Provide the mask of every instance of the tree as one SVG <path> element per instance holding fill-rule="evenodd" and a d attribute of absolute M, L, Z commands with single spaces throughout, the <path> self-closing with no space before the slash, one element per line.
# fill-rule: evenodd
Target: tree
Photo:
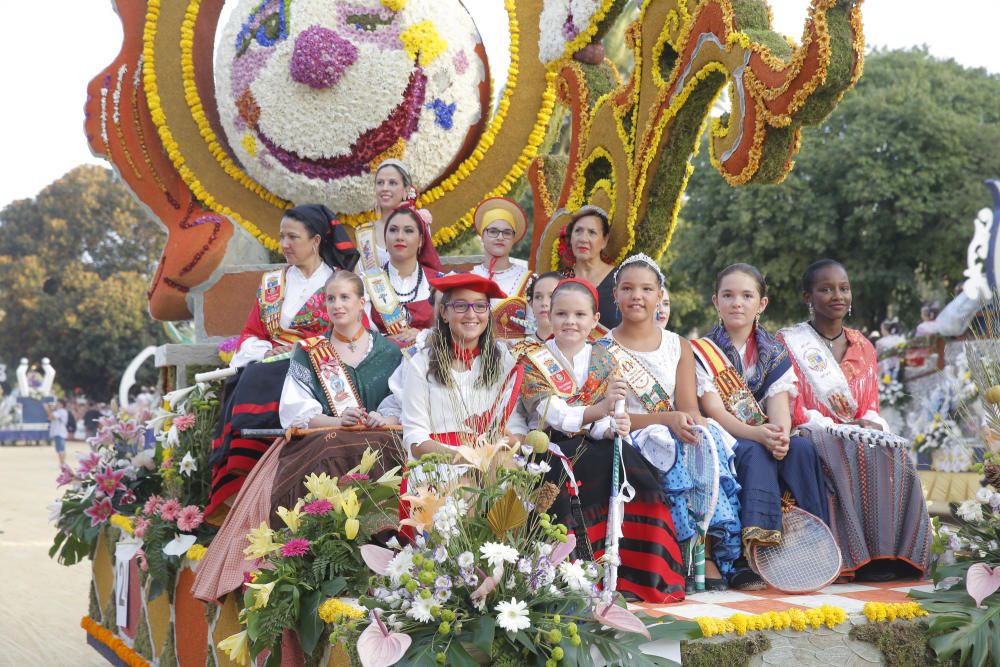
<path fill-rule="evenodd" d="M 0 212 L 0 350 L 9 367 L 23 356 L 35 362 L 48 355 L 57 371 L 57 382 L 66 389 L 78 387 L 91 396 L 105 398 L 114 392 L 122 370 L 140 350 L 164 337 L 158 324 L 149 317 L 146 307 L 146 291 L 164 234 L 138 206 L 124 185 L 106 168 L 82 165 L 42 190 L 35 199 L 15 201 Z"/>
<path fill-rule="evenodd" d="M 704 300 L 701 308 L 677 314 L 679 327 L 705 327 L 715 317 L 710 300 L 716 272 L 733 262 L 751 262 L 767 274 L 772 299 L 766 319 L 773 326 L 803 319 L 806 313 L 800 298 L 801 274 L 812 260 L 831 256 L 847 266 L 854 293 L 852 325 L 874 327 L 884 319 L 891 303 L 906 324 L 918 321 L 921 291 L 931 287 L 951 288 L 961 279 L 974 215 L 989 202 L 981 181 L 1000 176 L 1000 78 L 981 69 L 966 69 L 951 60 L 935 60 L 923 49 L 901 51 L 875 51 L 866 58 L 864 76 L 822 125 L 803 130 L 802 148 L 792 172 L 783 184 L 732 188 L 709 166 L 707 147 L 700 150 L 671 252 L 677 258 L 669 268 L 673 278 L 697 288 Z"/>

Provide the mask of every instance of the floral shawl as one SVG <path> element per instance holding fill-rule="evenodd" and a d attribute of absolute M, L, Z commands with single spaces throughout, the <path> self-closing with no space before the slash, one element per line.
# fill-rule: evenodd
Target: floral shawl
<path fill-rule="evenodd" d="M 756 373 L 747 380 L 747 385 L 757 402 L 763 402 L 770 386 L 784 375 L 793 364 L 784 344 L 761 327 L 755 326 L 747 344 L 747 352 L 750 359 L 756 358 L 754 365 Z M 716 325 L 707 337 L 717 344 L 740 375 L 746 378 L 745 366 L 744 362 L 723 325 Z"/>

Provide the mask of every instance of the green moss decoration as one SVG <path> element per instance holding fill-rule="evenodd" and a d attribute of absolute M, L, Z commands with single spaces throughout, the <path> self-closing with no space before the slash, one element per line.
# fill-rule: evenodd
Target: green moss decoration
<path fill-rule="evenodd" d="M 104 607 L 101 624 L 104 628 L 113 632 L 117 631 L 116 620 L 116 614 L 115 595 L 110 595 L 108 604 Z"/>
<path fill-rule="evenodd" d="M 158 662 L 158 667 L 177 667 L 177 663 L 174 634 L 174 623 L 171 621 L 168 626 L 165 639 L 165 645 Z"/>
<path fill-rule="evenodd" d="M 769 650 L 772 646 L 770 641 L 763 633 L 754 633 L 741 637 L 721 642 L 681 642 L 682 664 L 688 667 L 746 667 L 754 655 L 761 654 Z"/>
<path fill-rule="evenodd" d="M 589 94 L 588 102 L 592 108 L 597 99 L 606 94 L 618 86 L 618 82 L 615 73 L 614 67 L 607 62 L 603 62 L 597 65 L 591 65 L 582 63 L 578 63 L 583 71 L 588 88 Z"/>
<path fill-rule="evenodd" d="M 134 650 L 147 660 L 152 660 L 152 646 L 147 617 L 144 607 L 140 612 L 138 619 L 138 624 L 134 646 Z"/>
<path fill-rule="evenodd" d="M 879 623 L 856 626 L 849 631 L 849 638 L 872 644 L 884 655 L 886 665 L 893 667 L 916 667 L 959 666 L 957 656 L 946 662 L 939 661 L 927 643 L 929 638 L 928 627 L 925 622 L 897 621 L 890 623 Z"/>
<path fill-rule="evenodd" d="M 95 584 L 92 581 L 89 588 L 89 597 L 88 616 L 96 622 L 100 623 L 102 619 L 102 614 L 96 592 Z"/>
<path fill-rule="evenodd" d="M 758 170 L 749 181 L 753 183 L 764 183 L 769 184 L 781 182 L 787 174 L 784 168 L 792 151 L 794 140 L 794 130 L 790 127 L 783 128 L 771 128 L 763 144 L 762 156 Z"/>
<path fill-rule="evenodd" d="M 615 0 L 598 26 L 597 30 L 590 43 L 597 43 L 603 40 L 608 31 L 611 29 L 630 0 Z"/>
<path fill-rule="evenodd" d="M 852 75 L 853 61 L 852 36 L 848 6 L 836 6 L 827 12 L 831 54 L 826 78 L 806 101 L 794 118 L 794 122 L 807 125 L 816 125 L 829 115 L 842 96 Z"/>

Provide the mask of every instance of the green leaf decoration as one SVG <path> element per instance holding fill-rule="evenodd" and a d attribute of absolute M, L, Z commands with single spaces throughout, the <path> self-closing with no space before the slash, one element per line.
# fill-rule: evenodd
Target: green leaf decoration
<path fill-rule="evenodd" d="M 490 526 L 498 539 L 502 539 L 508 531 L 516 530 L 527 521 L 528 514 L 513 488 L 508 488 L 507 493 L 488 511 L 487 518 Z"/>
<path fill-rule="evenodd" d="M 322 593 L 319 589 L 303 593 L 300 599 L 298 631 L 299 639 L 302 649 L 307 656 L 312 654 L 325 628 L 325 624 L 318 614 L 318 608 L 321 601 Z"/>

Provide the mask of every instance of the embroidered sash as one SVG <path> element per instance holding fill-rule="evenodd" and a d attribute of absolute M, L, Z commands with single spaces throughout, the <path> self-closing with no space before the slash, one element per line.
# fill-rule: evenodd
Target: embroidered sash
<path fill-rule="evenodd" d="M 801 323 L 792 327 L 786 328 L 782 332 L 787 349 L 794 358 L 799 369 L 811 387 L 817 399 L 840 419 L 846 421 L 854 418 L 857 410 L 857 403 L 848 382 L 832 352 L 820 339 L 818 335 L 808 323 Z"/>
<path fill-rule="evenodd" d="M 577 388 L 572 374 L 563 367 L 549 348 L 545 345 L 535 345 L 525 351 L 524 356 L 541 374 L 558 396 L 565 399 L 577 393 Z"/>
<path fill-rule="evenodd" d="M 375 225 L 369 221 L 356 229 L 356 237 L 361 257 L 362 275 L 368 295 L 372 304 L 381 316 L 389 335 L 397 334 L 408 326 L 409 320 L 407 312 L 400 302 L 386 272 L 379 266 Z M 417 270 L 423 270 L 418 266 Z"/>
<path fill-rule="evenodd" d="M 627 350 L 616 342 L 607 338 L 603 338 L 597 342 L 607 348 L 617 365 L 619 373 L 622 378 L 637 397 L 648 414 L 671 411 L 672 407 L 668 395 L 660 385 L 653 373 Z"/>
<path fill-rule="evenodd" d="M 300 344 L 310 359 L 312 369 L 318 380 L 334 416 L 342 415 L 347 408 L 362 406 L 361 400 L 355 387 L 331 343 L 327 338 L 320 336 L 303 340 Z"/>
<path fill-rule="evenodd" d="M 745 380 L 714 341 L 708 338 L 699 338 L 690 341 L 696 360 L 711 373 L 716 387 L 727 411 L 741 421 L 752 426 L 760 425 L 767 421 L 766 415 L 748 387 Z"/>
<path fill-rule="evenodd" d="M 273 340 L 279 339 L 282 330 L 280 323 L 281 312 L 284 299 L 285 275 L 285 268 L 268 272 L 263 276 L 261 287 L 258 293 L 258 301 L 261 320 Z"/>

